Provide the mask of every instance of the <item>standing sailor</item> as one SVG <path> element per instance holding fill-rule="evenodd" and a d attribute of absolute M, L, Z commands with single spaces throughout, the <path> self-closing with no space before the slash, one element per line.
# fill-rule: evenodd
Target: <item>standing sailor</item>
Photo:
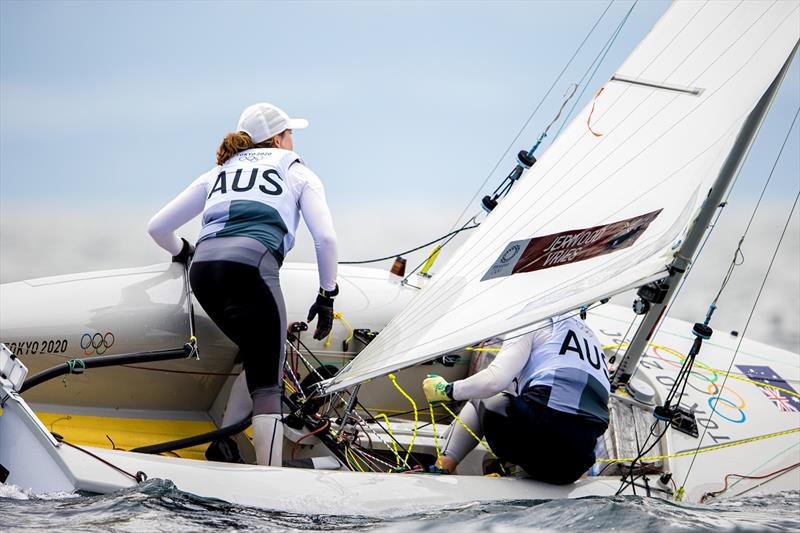
<path fill-rule="evenodd" d="M 158 245 L 173 254 L 173 260 L 187 263 L 194 252 L 189 278 L 195 296 L 211 319 L 239 347 L 239 356 L 243 361 L 247 388 L 252 399 L 254 445 L 258 464 L 280 466 L 282 456 L 281 387 L 287 324 L 285 306 L 279 280 L 279 269 L 286 254 L 293 246 L 301 212 L 315 242 L 320 288 L 309 314 L 309 321 L 318 316 L 314 339 L 322 339 L 330 332 L 333 320 L 333 298 L 337 293 L 337 242 L 322 183 L 293 150 L 292 130 L 308 127 L 306 119 L 292 119 L 280 109 L 267 102 L 249 106 L 241 115 L 236 131 L 225 136 L 216 154 L 217 166 L 200 176 L 152 218 L 147 230 Z M 202 212 L 202 227 L 195 252 L 187 241 L 176 236 L 174 231 Z"/>
<path fill-rule="evenodd" d="M 595 333 L 581 320 L 571 316 L 557 316 L 550 319 L 541 327 L 518 337 L 506 340 L 494 361 L 485 369 L 465 379 L 450 383 L 438 376 L 430 376 L 422 382 L 426 397 L 430 403 L 469 399 L 458 417 L 480 438 L 485 437 L 494 454 L 500 459 L 520 466 L 534 479 L 555 484 L 574 483 L 595 461 L 594 449 L 598 437 L 604 433 L 608 425 L 608 401 L 610 385 L 603 351 Z M 455 420 L 451 426 L 444 450 L 437 466 L 452 473 L 460 462 L 479 442 Z"/>

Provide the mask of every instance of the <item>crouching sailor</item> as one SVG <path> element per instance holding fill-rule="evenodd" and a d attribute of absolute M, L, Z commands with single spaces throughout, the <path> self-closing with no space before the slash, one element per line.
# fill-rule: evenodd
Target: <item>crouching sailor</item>
<path fill-rule="evenodd" d="M 605 431 L 608 425 L 609 378 L 602 348 L 595 333 L 580 319 L 570 316 L 555 316 L 531 332 L 505 341 L 495 359 L 487 368 L 465 379 L 449 383 L 439 376 L 430 376 L 422 382 L 426 398 L 432 403 L 454 400 L 469 400 L 458 417 L 480 438 L 485 437 L 494 454 L 500 459 L 521 466 L 531 478 L 552 484 L 566 484 L 574 482 L 595 462 L 594 448 L 597 440 Z M 458 464 L 479 442 L 455 420 L 451 426 L 438 467 L 449 472 L 454 472 Z"/>
<path fill-rule="evenodd" d="M 271 104 L 261 103 L 248 107 L 241 115 L 237 130 L 225 137 L 217 153 L 217 165 L 197 179 L 153 217 L 147 229 L 156 243 L 174 255 L 173 260 L 188 263 L 192 248 L 187 241 L 177 238 L 174 231 L 202 212 L 202 226 L 190 272 L 190 282 L 196 298 L 211 319 L 238 347 L 245 371 L 237 379 L 223 425 L 238 422 L 233 416 L 245 418 L 251 409 L 255 452 L 258 464 L 281 466 L 283 435 L 281 399 L 284 352 L 287 326 L 285 306 L 279 279 L 279 270 L 285 255 L 292 248 L 301 213 L 314 239 L 319 272 L 320 289 L 309 313 L 309 321 L 318 316 L 314 339 L 322 339 L 329 333 L 333 320 L 333 298 L 337 293 L 337 243 L 322 183 L 293 150 L 292 129 L 304 128 L 309 124 L 303 119 L 290 119 L 286 113 Z"/>

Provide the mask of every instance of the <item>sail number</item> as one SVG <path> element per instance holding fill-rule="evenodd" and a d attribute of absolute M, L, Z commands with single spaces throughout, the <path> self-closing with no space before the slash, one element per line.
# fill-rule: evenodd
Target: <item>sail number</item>
<path fill-rule="evenodd" d="M 39 341 L 25 341 L 5 343 L 8 349 L 14 354 L 18 356 L 24 355 L 43 354 L 56 354 L 65 353 L 68 347 L 68 343 L 67 339 L 47 339 Z"/>

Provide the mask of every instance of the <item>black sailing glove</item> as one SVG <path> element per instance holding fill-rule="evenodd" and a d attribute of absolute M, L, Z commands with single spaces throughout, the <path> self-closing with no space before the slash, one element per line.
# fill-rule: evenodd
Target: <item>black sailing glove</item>
<path fill-rule="evenodd" d="M 182 238 L 182 247 L 179 253 L 172 257 L 172 262 L 176 262 L 188 265 L 189 260 L 193 257 L 195 249 L 189 242 Z"/>
<path fill-rule="evenodd" d="M 309 323 L 317 316 L 317 326 L 312 337 L 316 340 L 322 340 L 329 334 L 332 328 L 334 315 L 333 303 L 334 297 L 339 293 L 338 283 L 332 291 L 327 291 L 320 288 L 315 302 L 309 310 L 307 321 Z"/>

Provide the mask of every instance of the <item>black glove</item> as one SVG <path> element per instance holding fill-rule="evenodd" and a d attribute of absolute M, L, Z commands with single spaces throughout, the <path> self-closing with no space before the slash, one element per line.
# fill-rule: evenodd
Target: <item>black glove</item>
<path fill-rule="evenodd" d="M 189 242 L 182 238 L 182 247 L 179 253 L 172 257 L 172 262 L 178 262 L 187 265 L 190 259 L 193 257 L 195 249 Z"/>
<path fill-rule="evenodd" d="M 314 318 L 318 316 L 317 325 L 313 335 L 314 340 L 322 340 L 329 334 L 332 328 L 334 315 L 333 303 L 334 297 L 339 293 L 338 283 L 333 291 L 327 291 L 320 288 L 315 302 L 310 308 L 307 320 L 310 323 Z"/>

